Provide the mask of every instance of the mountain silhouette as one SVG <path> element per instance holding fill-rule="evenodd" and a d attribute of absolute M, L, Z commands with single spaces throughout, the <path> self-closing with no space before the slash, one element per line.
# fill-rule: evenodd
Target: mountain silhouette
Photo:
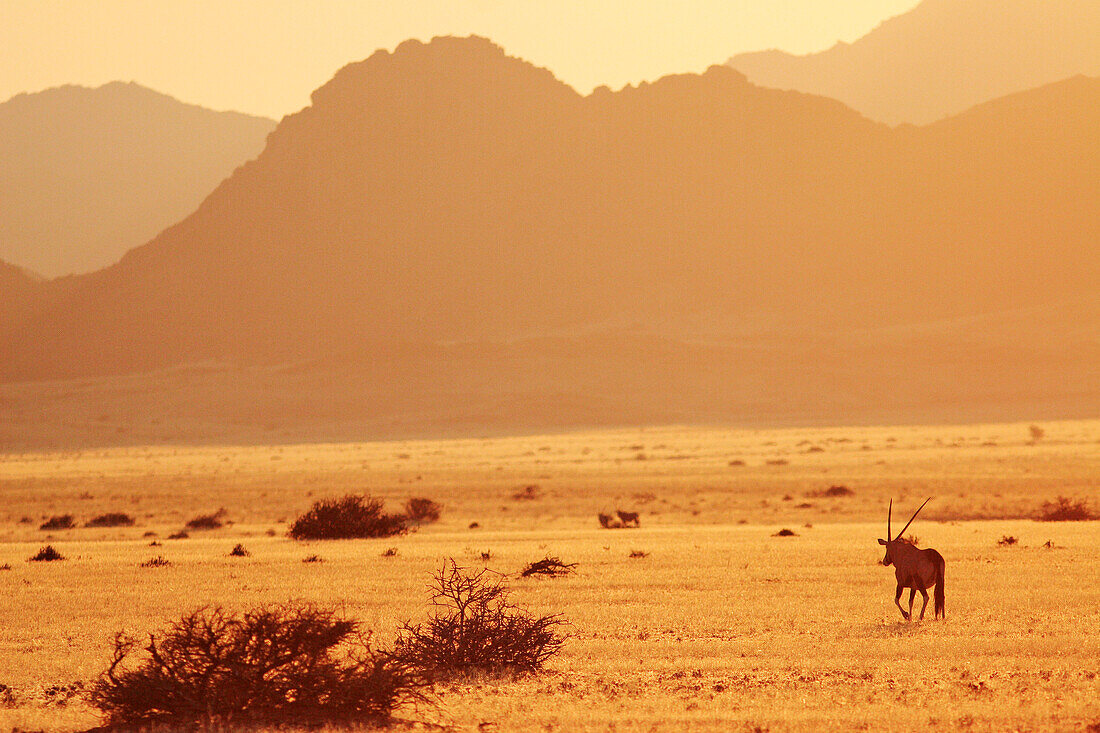
<path fill-rule="evenodd" d="M 304 420 L 356 419 L 377 427 L 400 413 L 428 431 L 500 423 L 544 426 L 662 420 L 836 419 L 936 414 L 936 405 L 951 404 L 951 417 L 1097 409 L 1099 396 L 1090 376 L 1100 322 L 1067 333 L 1047 331 L 1067 299 L 1091 297 L 1100 278 L 1098 257 L 1100 81 L 1081 77 L 987 104 L 933 126 L 890 129 L 830 99 L 757 87 L 728 66 L 583 97 L 551 75 L 476 37 L 410 42 L 346 67 L 313 94 L 312 105 L 282 121 L 260 156 L 239 168 L 189 216 L 101 272 L 39 284 L 32 313 L 0 332 L 0 377 L 7 382 L 134 373 L 199 363 L 257 369 L 301 365 L 259 380 L 280 387 L 260 394 L 220 372 L 234 397 L 187 398 L 208 416 L 232 409 Z M 167 383 L 194 390 L 197 377 L 173 375 Z M 244 393 L 268 405 L 241 407 Z M 1039 308 L 1030 320 L 1011 315 Z"/>
<path fill-rule="evenodd" d="M 1100 76 L 1100 4 L 1092 0 L 925 0 L 911 11 L 886 21 L 853 44 L 839 43 L 826 51 L 800 56 L 776 50 L 736 55 L 728 63 L 762 86 L 797 90 L 836 98 L 873 119 L 893 124 L 932 122 L 1001 96 L 1051 83 L 1078 74 Z"/>
<path fill-rule="evenodd" d="M 115 262 L 126 251 L 149 240 L 167 226 L 189 214 L 211 190 L 236 167 L 259 153 L 274 121 L 232 112 L 216 112 L 184 103 L 133 83 L 113 82 L 94 89 L 66 86 L 14 97 L 0 105 L 0 198 L 0 257 L 50 277 L 91 271 Z"/>

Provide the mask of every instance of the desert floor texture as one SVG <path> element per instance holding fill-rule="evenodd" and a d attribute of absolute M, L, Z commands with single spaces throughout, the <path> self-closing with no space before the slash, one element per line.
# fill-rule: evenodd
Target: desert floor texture
<path fill-rule="evenodd" d="M 100 722 L 73 690 L 105 669 L 115 631 L 145 634 L 203 604 L 240 608 L 299 599 L 335 604 L 386 640 L 403 620 L 425 616 L 428 575 L 446 559 L 508 573 L 516 602 L 538 613 L 561 613 L 571 624 L 571 638 L 543 675 L 512 680 L 470 680 L 435 688 L 435 703 L 404 716 L 469 731 L 678 730 L 1086 730 L 1100 722 L 1100 523 L 1034 521 L 1044 503 L 1062 495 L 1100 505 L 1100 421 L 1044 422 L 1037 438 L 1028 424 L 768 430 L 657 428 L 488 439 L 312 445 L 130 447 L 78 452 L 19 453 L 0 456 L 0 680 L 0 730 L 77 731 Z M 317 499 L 353 492 L 382 496 L 395 511 L 410 497 L 429 497 L 445 505 L 441 522 L 389 539 L 301 543 L 286 537 L 288 523 Z M 947 621 L 905 623 L 893 604 L 894 571 L 879 564 L 888 500 L 894 499 L 896 532 L 927 496 L 935 497 L 908 531 L 947 560 Z M 517 578 L 521 567 L 548 554 L 579 565 L 564 578 Z M 192 517 L 222 509 L 231 525 L 167 540 Z M 639 529 L 601 529 L 595 515 L 617 509 L 641 512 Z M 135 516 L 134 527 L 92 529 L 81 526 L 97 514 L 118 511 Z M 42 531 L 39 524 L 59 514 L 74 514 L 78 529 Z M 46 543 L 68 558 L 57 563 L 27 562 Z M 141 567 L 158 554 L 171 563 L 164 567 Z M 848 497 L 823 494 L 834 485 L 852 490 Z M 251 557 L 227 556 L 241 542 Z"/>

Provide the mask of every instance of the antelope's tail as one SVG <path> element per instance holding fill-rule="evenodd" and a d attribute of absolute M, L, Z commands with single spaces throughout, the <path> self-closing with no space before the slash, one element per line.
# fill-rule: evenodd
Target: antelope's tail
<path fill-rule="evenodd" d="M 945 561 L 938 552 L 932 551 L 935 552 L 936 572 L 936 576 L 934 595 L 934 603 L 935 617 L 938 618 L 941 616 L 946 617 L 945 608 Z"/>

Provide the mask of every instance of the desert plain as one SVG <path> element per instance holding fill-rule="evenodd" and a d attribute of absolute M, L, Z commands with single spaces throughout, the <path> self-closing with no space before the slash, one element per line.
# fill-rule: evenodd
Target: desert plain
<path fill-rule="evenodd" d="M 384 643 L 403 621 L 425 617 L 429 575 L 447 559 L 507 574 L 514 601 L 536 613 L 560 613 L 569 623 L 569 640 L 544 673 L 515 679 L 468 679 L 436 686 L 429 704 L 402 712 L 402 719 L 458 731 L 900 730 L 1093 730 L 1100 721 L 1100 526 L 1095 522 L 1040 522 L 1043 505 L 1062 495 L 1097 506 L 1100 494 L 1100 420 L 1030 423 L 792 429 L 638 428 L 477 439 L 286 445 L 127 446 L 78 451 L 16 452 L 0 456 L 0 642 L 0 730 L 78 731 L 100 723 L 78 692 L 105 669 L 116 630 L 141 637 L 203 604 L 237 609 L 298 600 L 334 605 Z M 395 512 L 411 497 L 428 497 L 443 504 L 442 519 L 407 535 L 383 539 L 299 542 L 287 537 L 288 524 L 315 500 L 351 493 L 381 496 Z M 893 603 L 894 571 L 880 564 L 888 501 L 894 501 L 894 532 L 929 495 L 933 499 L 906 533 L 946 557 L 946 620 L 904 621 Z M 575 573 L 559 578 L 519 578 L 523 565 L 549 555 L 577 565 Z M 226 526 L 168 540 L 191 517 L 220 510 Z M 620 510 L 640 512 L 641 528 L 603 529 L 596 515 Z M 85 528 L 84 522 L 105 512 L 126 512 L 137 520 L 133 527 Z M 43 520 L 72 513 L 76 529 L 41 531 Z M 67 558 L 55 563 L 27 561 L 47 543 Z M 160 568 L 142 565 L 158 555 L 169 562 Z M 228 556 L 237 543 L 249 557 Z"/>

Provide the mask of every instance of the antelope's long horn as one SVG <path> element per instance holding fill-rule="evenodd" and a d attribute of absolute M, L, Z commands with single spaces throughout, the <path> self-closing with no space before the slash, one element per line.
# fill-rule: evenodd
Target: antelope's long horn
<path fill-rule="evenodd" d="M 892 503 L 892 498 L 891 498 L 888 509 L 888 526 L 887 539 L 890 539 L 892 537 L 891 532 L 891 525 Z"/>
<path fill-rule="evenodd" d="M 933 497 L 929 497 L 918 509 L 913 516 L 905 526 L 899 533 L 895 539 L 899 538 L 903 535 L 905 531 L 910 525 L 917 515 L 931 499 Z"/>

